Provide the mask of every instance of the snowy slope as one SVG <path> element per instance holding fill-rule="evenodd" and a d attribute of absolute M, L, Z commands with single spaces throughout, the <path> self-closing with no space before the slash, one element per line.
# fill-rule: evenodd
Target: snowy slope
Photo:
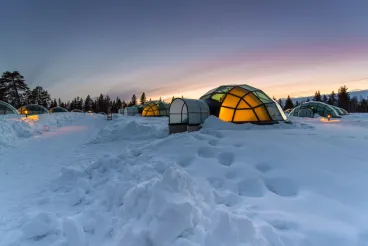
<path fill-rule="evenodd" d="M 26 139 L 11 139 L 17 143 L 17 148 L 6 147 L 0 163 L 1 168 L 0 179 L 5 188 L 0 189 L 0 201 L 8 201 L 0 204 L 0 245 L 115 246 L 191 246 L 298 245 L 305 246 L 316 245 L 359 246 L 368 245 L 368 238 L 366 181 L 368 177 L 368 157 L 365 153 L 368 145 L 368 115 L 353 114 L 343 118 L 340 122 L 326 123 L 316 119 L 305 119 L 291 118 L 293 125 L 281 124 L 273 126 L 235 125 L 210 117 L 199 132 L 167 135 L 167 118 L 126 117 L 116 114 L 111 122 L 100 116 L 78 115 L 47 132 L 34 134 Z M 7 129 L 5 124 L 14 124 L 7 120 L 1 128 Z M 25 151 L 26 158 L 16 154 Z"/>

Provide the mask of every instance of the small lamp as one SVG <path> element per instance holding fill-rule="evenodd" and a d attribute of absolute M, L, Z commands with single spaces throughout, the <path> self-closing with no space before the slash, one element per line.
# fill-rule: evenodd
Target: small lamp
<path fill-rule="evenodd" d="M 28 114 L 28 111 L 26 109 L 24 112 L 27 118 Z"/>
<path fill-rule="evenodd" d="M 331 118 L 331 115 L 329 114 L 327 116 L 329 122 Z"/>

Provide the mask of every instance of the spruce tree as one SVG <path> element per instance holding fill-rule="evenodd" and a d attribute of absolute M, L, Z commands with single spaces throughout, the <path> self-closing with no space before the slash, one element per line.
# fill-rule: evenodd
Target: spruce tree
<path fill-rule="evenodd" d="M 323 95 L 322 100 L 322 102 L 327 103 L 328 101 L 328 99 L 326 95 Z"/>
<path fill-rule="evenodd" d="M 315 94 L 314 99 L 313 97 L 313 101 L 322 101 L 322 97 L 321 96 L 320 91 L 316 91 Z"/>
<path fill-rule="evenodd" d="M 336 105 L 337 99 L 336 100 L 336 95 L 334 91 L 332 91 L 332 92 L 329 96 L 327 103 L 330 105 Z"/>
<path fill-rule="evenodd" d="M 349 107 L 350 101 L 350 96 L 348 92 L 348 88 L 344 85 L 345 86 L 341 86 L 338 91 L 338 106 L 348 111 L 350 111 Z"/>
<path fill-rule="evenodd" d="M 11 72 L 7 71 L 2 74 L 2 75 L 0 79 L 0 89 L 2 92 L 2 99 L 7 102 L 11 104 L 17 108 L 21 106 L 25 103 L 25 97 L 28 90 L 29 92 L 29 88 L 25 82 L 24 77 L 17 71 L 15 71 Z"/>
<path fill-rule="evenodd" d="M 130 105 L 132 106 L 137 105 L 137 99 L 135 94 L 133 94 Z"/>
<path fill-rule="evenodd" d="M 289 95 L 288 96 L 285 102 L 284 110 L 290 109 L 294 108 L 294 105 Z"/>
<path fill-rule="evenodd" d="M 146 97 L 145 92 L 143 92 L 140 98 L 140 104 L 143 105 L 146 103 Z"/>
<path fill-rule="evenodd" d="M 278 103 L 282 109 L 283 106 L 283 103 L 281 98 L 279 100 L 278 98 Z"/>

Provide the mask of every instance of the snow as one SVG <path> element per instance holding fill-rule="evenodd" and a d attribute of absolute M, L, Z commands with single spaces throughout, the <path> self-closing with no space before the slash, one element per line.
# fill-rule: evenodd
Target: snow
<path fill-rule="evenodd" d="M 223 122 L 214 117 L 209 117 L 200 131 L 168 135 L 168 118 L 149 118 L 114 115 L 111 122 L 103 115 L 72 113 L 41 115 L 35 119 L 25 119 L 20 116 L 7 116 L 0 119 L 0 183 L 0 246 L 167 246 L 208 246 L 289 245 L 312 246 L 316 245 L 357 246 L 368 245 L 368 220 L 366 186 L 368 175 L 368 157 L 366 153 L 368 142 L 368 114 L 353 114 L 344 117 L 337 122 L 327 122 L 320 118 L 311 119 L 290 117 L 292 124 L 281 123 L 276 125 L 257 126 L 249 124 L 237 125 Z"/>

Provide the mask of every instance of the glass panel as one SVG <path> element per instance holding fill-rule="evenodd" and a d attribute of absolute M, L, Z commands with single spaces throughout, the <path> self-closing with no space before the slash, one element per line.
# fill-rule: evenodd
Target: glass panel
<path fill-rule="evenodd" d="M 252 93 L 247 94 L 244 98 L 244 99 L 251 107 L 255 107 L 261 104 L 261 101 Z"/>
<path fill-rule="evenodd" d="M 281 107 L 276 101 L 275 104 L 282 118 L 282 119 L 279 120 L 287 120 L 287 117 Z M 271 114 L 270 109 L 269 112 L 271 116 L 271 118 L 275 119 L 273 120 L 278 120 Z M 267 105 L 266 106 L 267 108 Z M 276 117 L 276 114 L 275 115 Z"/>
<path fill-rule="evenodd" d="M 259 99 L 264 103 L 273 102 L 266 94 L 260 91 L 255 91 L 257 92 L 254 92 Z"/>
<path fill-rule="evenodd" d="M 232 109 L 230 109 L 222 107 L 220 108 L 219 119 L 220 119 L 224 121 L 231 122 L 232 120 L 232 116 L 233 118 L 234 110 Z"/>
<path fill-rule="evenodd" d="M 258 121 L 258 120 L 256 116 L 253 111 L 254 110 L 248 109 L 250 110 L 237 110 L 235 111 L 234 122 L 253 122 Z"/>
<path fill-rule="evenodd" d="M 238 86 L 241 87 L 249 91 L 252 91 L 257 90 L 257 89 L 251 86 L 247 85 L 242 85 Z"/>
<path fill-rule="evenodd" d="M 224 95 L 225 94 L 213 94 L 211 98 L 214 100 L 221 102 L 222 102 Z"/>
<path fill-rule="evenodd" d="M 181 120 L 181 116 L 180 114 L 176 114 L 174 115 L 170 115 L 170 123 L 173 124 L 178 124 L 182 123 Z"/>
<path fill-rule="evenodd" d="M 260 121 L 269 121 L 271 120 L 267 112 L 265 107 L 263 106 L 259 106 L 261 107 L 258 107 L 254 109 Z"/>
<path fill-rule="evenodd" d="M 234 108 L 236 108 L 237 105 L 240 99 L 240 98 L 233 96 L 234 95 L 227 94 L 222 105 L 223 106 Z"/>
<path fill-rule="evenodd" d="M 237 87 L 234 88 L 228 92 L 230 93 L 237 96 L 242 97 L 247 93 L 248 93 L 248 91 L 244 89 Z"/>
<path fill-rule="evenodd" d="M 201 122 L 200 113 L 189 113 L 189 119 L 188 123 L 191 124 L 199 124 L 203 122 Z"/>
<path fill-rule="evenodd" d="M 281 120 L 285 120 L 286 119 L 286 115 L 284 119 L 282 115 L 283 113 L 282 109 L 281 111 L 280 111 L 276 103 L 270 103 L 272 104 L 267 104 L 265 105 L 267 110 L 270 115 L 272 120 L 277 120 L 277 121 Z M 297 114 L 299 111 L 300 110 L 296 108 L 293 114 L 295 114 L 297 117 Z"/>
<path fill-rule="evenodd" d="M 250 107 L 242 98 L 237 108 L 238 109 L 249 109 Z"/>
<path fill-rule="evenodd" d="M 184 103 L 184 101 L 180 99 L 175 99 L 172 103 L 170 107 L 170 113 L 181 113 L 181 110 Z"/>

